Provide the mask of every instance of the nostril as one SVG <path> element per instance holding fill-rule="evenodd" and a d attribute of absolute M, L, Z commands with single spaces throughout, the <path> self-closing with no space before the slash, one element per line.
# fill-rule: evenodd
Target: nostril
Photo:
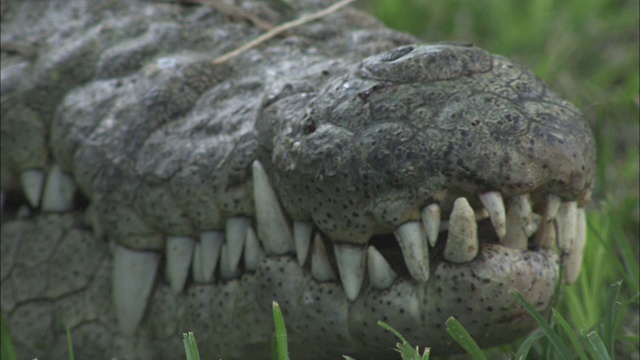
<path fill-rule="evenodd" d="M 383 55 L 380 60 L 385 62 L 389 62 L 394 61 L 406 55 L 412 51 L 413 51 L 415 47 L 413 46 L 405 46 L 393 50 Z"/>

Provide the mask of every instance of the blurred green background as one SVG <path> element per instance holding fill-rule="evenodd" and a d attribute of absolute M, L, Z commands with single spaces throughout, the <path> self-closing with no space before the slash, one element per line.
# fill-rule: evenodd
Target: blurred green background
<path fill-rule="evenodd" d="M 620 299 L 623 309 L 615 333 L 617 358 L 638 360 L 638 285 L 639 231 L 640 227 L 639 190 L 640 105 L 639 90 L 639 0 L 543 0 L 529 1 L 507 0 L 358 0 L 357 5 L 392 28 L 412 33 L 427 42 L 452 41 L 471 42 L 491 52 L 503 55 L 534 70 L 555 91 L 581 109 L 596 138 L 598 159 L 598 176 L 592 202 L 588 208 L 589 236 L 582 272 L 576 284 L 566 288 L 557 305 L 578 334 L 588 330 L 601 328 L 602 319 L 608 314 L 606 295 L 610 284 L 619 280 L 623 281 Z M 543 344 L 531 358 L 550 358 Z M 503 347 L 501 357 L 511 352 L 513 348 Z"/>

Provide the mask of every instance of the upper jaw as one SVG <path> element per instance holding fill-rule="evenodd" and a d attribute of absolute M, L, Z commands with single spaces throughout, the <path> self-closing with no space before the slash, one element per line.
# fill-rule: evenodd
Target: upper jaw
<path fill-rule="evenodd" d="M 538 198 L 554 193 L 565 201 L 575 201 L 582 205 L 589 199 L 595 171 L 595 149 L 593 137 L 578 110 L 547 89 L 535 75 L 503 58 L 480 52 L 492 66 L 478 70 L 477 74 L 441 79 L 417 78 L 405 83 L 395 78 L 387 79 L 356 72 L 338 75 L 331 79 L 315 94 L 291 94 L 266 106 L 256 124 L 260 144 L 265 151 L 257 155 L 268 171 L 284 207 L 293 218 L 313 222 L 332 239 L 353 244 L 365 244 L 372 235 L 392 232 L 403 223 L 419 219 L 423 207 L 436 202 L 449 213 L 456 198 L 467 197 L 475 210 L 483 207 L 477 200 L 482 193 L 499 192 L 506 199 L 529 193 Z M 422 47 L 409 47 L 415 51 L 385 54 L 362 61 L 365 67 L 378 58 L 400 62 L 407 56 L 410 67 Z"/>

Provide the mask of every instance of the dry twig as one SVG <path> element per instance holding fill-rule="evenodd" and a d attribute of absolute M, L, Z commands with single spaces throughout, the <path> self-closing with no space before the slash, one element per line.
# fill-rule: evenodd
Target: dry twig
<path fill-rule="evenodd" d="M 279 25 L 232 51 L 218 57 L 211 61 L 214 64 L 221 64 L 272 38 L 290 29 L 312 21 L 316 20 L 332 13 L 354 1 L 355 0 L 342 0 L 320 11 Z"/>

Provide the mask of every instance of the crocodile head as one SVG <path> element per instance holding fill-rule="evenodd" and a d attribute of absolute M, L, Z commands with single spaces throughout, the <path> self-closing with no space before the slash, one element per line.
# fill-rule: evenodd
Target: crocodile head
<path fill-rule="evenodd" d="M 3 188 L 11 204 L 29 202 L 35 213 L 5 211 L 2 228 L 2 309 L 24 354 L 56 354 L 63 351 L 63 324 L 71 327 L 77 352 L 89 357 L 109 355 L 167 359 L 180 357 L 180 332 L 195 331 L 202 353 L 225 358 L 267 357 L 272 329 L 270 302 L 279 301 L 288 327 L 291 352 L 306 358 L 324 358 L 335 353 L 371 358 L 388 357 L 395 339 L 376 324 L 381 319 L 400 331 L 412 344 L 429 346 L 437 353 L 460 351 L 443 328 L 448 317 L 456 316 L 482 347 L 500 344 L 527 333 L 536 326 L 508 290 L 517 289 L 541 312 L 551 308 L 561 277 L 570 284 L 578 275 L 585 238 L 584 206 L 594 178 L 594 139 L 577 109 L 554 94 L 531 72 L 507 60 L 466 44 L 406 45 L 417 40 L 382 28 L 353 10 L 306 27 L 220 66 L 209 61 L 253 32 L 211 9 L 164 4 L 57 6 L 32 4 L 16 5 L 2 20 L 13 40 L 36 38 L 49 45 L 33 60 L 23 56 L 3 58 L 2 118 Z M 28 15 L 30 5 L 49 15 L 49 22 Z M 254 11 L 264 11 L 262 2 L 247 2 Z"/>

